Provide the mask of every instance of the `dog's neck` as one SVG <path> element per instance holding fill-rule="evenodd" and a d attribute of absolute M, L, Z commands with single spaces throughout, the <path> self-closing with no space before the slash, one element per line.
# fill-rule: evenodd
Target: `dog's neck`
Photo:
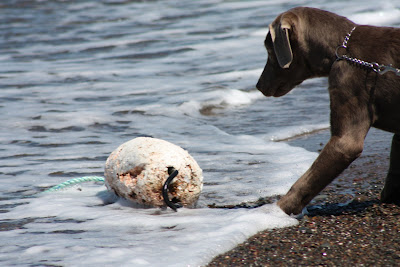
<path fill-rule="evenodd" d="M 328 35 L 320 33 L 309 30 L 309 49 L 307 49 L 310 53 L 306 58 L 310 61 L 306 63 L 310 66 L 312 72 L 316 74 L 316 76 L 321 77 L 325 77 L 329 75 L 331 68 L 333 64 L 336 60 L 336 51 L 337 47 L 344 43 L 342 41 L 347 39 L 346 46 L 350 37 L 346 38 L 348 35 L 357 25 L 347 19 L 346 22 L 342 27 L 327 27 L 326 30 L 332 32 Z M 320 36 L 326 36 L 326 38 L 319 37 Z M 315 35 L 318 35 L 316 39 Z"/>
<path fill-rule="evenodd" d="M 350 63 L 361 68 L 371 71 L 373 71 L 381 75 L 382 75 L 388 72 L 393 72 L 398 76 L 400 76 L 400 69 L 393 67 L 392 64 L 388 65 L 378 64 L 380 63 L 374 62 L 370 62 L 357 58 L 348 56 L 347 54 L 341 54 L 340 50 L 344 50 L 344 52 L 346 52 L 348 47 L 348 42 L 353 32 L 356 28 L 356 25 L 346 36 L 343 41 L 342 45 L 337 47 L 336 50 L 336 61 L 345 60 Z"/>

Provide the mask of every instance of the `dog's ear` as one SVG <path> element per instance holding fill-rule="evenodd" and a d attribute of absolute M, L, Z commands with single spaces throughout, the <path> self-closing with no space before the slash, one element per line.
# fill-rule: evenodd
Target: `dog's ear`
<path fill-rule="evenodd" d="M 273 43 L 275 53 L 279 64 L 281 68 L 289 68 L 290 64 L 291 64 L 293 59 L 293 55 L 289 37 L 289 32 L 292 28 L 293 18 L 292 14 L 283 14 L 282 16 L 269 25 L 270 32 Z"/>

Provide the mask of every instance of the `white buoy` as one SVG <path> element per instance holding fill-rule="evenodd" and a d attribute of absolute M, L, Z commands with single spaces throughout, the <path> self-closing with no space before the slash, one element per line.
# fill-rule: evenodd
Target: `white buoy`
<path fill-rule="evenodd" d="M 147 206 L 161 207 L 165 205 L 163 194 L 163 186 L 169 176 L 174 169 L 178 171 L 178 173 L 169 186 L 168 195 L 169 199 L 173 202 L 178 202 L 184 206 L 191 206 L 196 203 L 200 195 L 202 188 L 203 182 L 202 170 L 194 159 L 190 156 L 188 152 L 176 145 L 160 139 L 145 137 L 139 137 L 124 143 L 111 153 L 106 162 L 105 169 L 105 181 L 107 188 L 119 196 L 138 204 L 143 204 Z"/>

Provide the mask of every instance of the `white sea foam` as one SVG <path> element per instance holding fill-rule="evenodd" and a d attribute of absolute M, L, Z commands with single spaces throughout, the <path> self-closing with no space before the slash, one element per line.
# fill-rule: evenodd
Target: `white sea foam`
<path fill-rule="evenodd" d="M 361 12 L 353 14 L 348 17 L 355 22 L 361 24 L 369 24 L 379 26 L 383 26 L 400 25 L 400 10 L 398 6 L 395 1 L 381 1 L 377 9 L 365 12 Z"/>
<path fill-rule="evenodd" d="M 16 262 L 23 264 L 44 261 L 48 263 L 55 263 L 63 254 L 63 264 L 70 266 L 81 265 L 84 261 L 87 266 L 114 264 L 121 266 L 129 266 L 137 264 L 148 266 L 195 266 L 206 264 L 210 258 L 218 255 L 219 251 L 233 248 L 237 243 L 245 241 L 246 237 L 266 228 L 284 227 L 296 224 L 296 220 L 283 213 L 280 209 L 273 205 L 267 205 L 263 207 L 251 210 L 192 209 L 181 209 L 176 213 L 168 210 L 162 211 L 155 209 L 133 209 L 118 202 L 106 206 L 102 205 L 102 199 L 107 198 L 108 193 L 102 192 L 103 188 L 97 187 L 84 186 L 80 192 L 72 189 L 54 194 L 48 194 L 32 200 L 30 204 L 15 208 L 12 213 L 5 214 L 4 219 L 31 218 L 33 222 L 25 224 L 24 230 L 15 230 L 15 234 L 24 236 L 24 249 L 19 255 L 2 257 L 6 266 Z M 17 247 L 21 240 L 17 238 L 8 242 L 8 247 Z M 57 218 L 55 222 L 49 223 L 49 218 Z"/>
<path fill-rule="evenodd" d="M 310 125 L 295 126 L 283 128 L 278 129 L 280 130 L 273 131 L 264 136 L 266 139 L 272 141 L 281 141 L 291 139 L 309 134 L 312 134 L 321 131 L 329 129 L 330 125 L 325 123 L 324 124 Z"/>
<path fill-rule="evenodd" d="M 218 90 L 205 93 L 193 100 L 188 101 L 183 103 L 179 106 L 179 110 L 185 114 L 193 116 L 198 116 L 201 112 L 212 113 L 217 113 L 222 110 L 235 107 L 240 106 L 248 105 L 252 103 L 256 100 L 262 98 L 262 94 L 258 91 L 245 91 L 230 89 L 224 90 Z"/>

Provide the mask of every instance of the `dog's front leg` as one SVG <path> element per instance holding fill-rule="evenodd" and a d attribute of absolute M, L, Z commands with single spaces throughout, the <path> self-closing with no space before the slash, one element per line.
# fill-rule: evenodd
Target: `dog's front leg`
<path fill-rule="evenodd" d="M 392 143 L 390 157 L 390 165 L 388 174 L 386 178 L 385 185 L 382 191 L 381 196 L 381 201 L 385 203 L 393 203 L 400 204 L 400 134 L 395 134 L 393 138 Z"/>
<path fill-rule="evenodd" d="M 360 142 L 354 142 L 354 140 L 348 140 L 344 137 L 339 137 L 333 136 L 329 141 L 311 167 L 307 170 L 305 174 L 299 178 L 286 195 L 281 198 L 278 202 L 278 206 L 288 214 L 299 214 L 306 205 L 322 190 L 357 158 L 361 153 L 363 144 L 363 140 Z"/>
<path fill-rule="evenodd" d="M 349 86 L 338 85 L 331 81 L 343 82 L 347 80 L 343 79 L 332 79 L 330 82 L 331 118 L 331 130 L 332 136 L 320 154 L 310 168 L 296 181 L 287 194 L 278 201 L 278 206 L 288 214 L 299 214 L 306 205 L 323 189 L 355 160 L 362 152 L 365 138 L 371 125 L 370 113 L 366 101 L 366 97 L 362 95 L 357 91 L 353 92 L 352 89 L 361 87 L 355 85 Z M 346 88 L 345 90 L 340 88 Z"/>

